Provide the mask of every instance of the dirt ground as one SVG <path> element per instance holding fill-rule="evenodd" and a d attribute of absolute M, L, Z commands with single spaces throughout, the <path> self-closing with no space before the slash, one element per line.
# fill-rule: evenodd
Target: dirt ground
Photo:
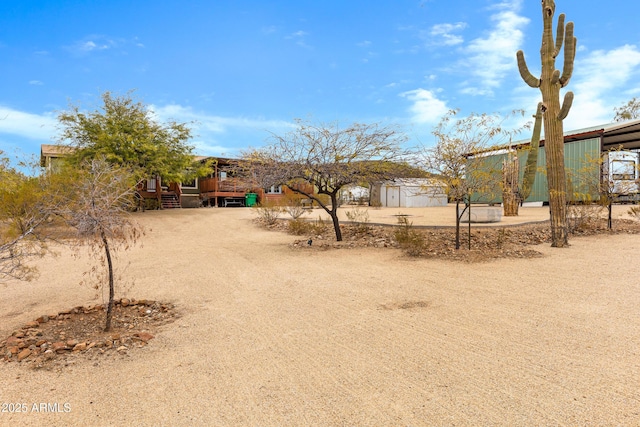
<path fill-rule="evenodd" d="M 161 425 L 272 426 L 295 425 L 367 426 L 586 425 L 640 425 L 640 236 L 633 234 L 574 237 L 568 249 L 552 249 L 547 243 L 535 247 L 542 257 L 494 260 L 475 263 L 406 257 L 398 248 L 361 248 L 316 250 L 292 247 L 298 237 L 257 227 L 254 214 L 250 208 L 204 209 L 141 212 L 135 216 L 148 229 L 142 243 L 122 256 L 118 265 L 129 265 L 122 275 L 134 281 L 116 296 L 165 302 L 179 313 L 175 321 L 158 326 L 148 344 L 113 356 L 86 358 L 73 356 L 62 369 L 29 369 L 24 362 L 0 362 L 0 425 Z M 90 262 L 60 247 L 58 257 L 37 261 L 42 276 L 33 282 L 0 285 L 0 338 L 43 315 L 102 302 L 90 287 L 77 285 Z M 411 215 L 417 225 L 451 225 L 452 211 L 450 207 L 431 210 L 395 209 L 371 210 L 371 222 L 396 223 L 398 213 Z M 513 224 L 548 219 L 548 208 L 529 208 Z M 625 208 L 616 210 L 614 218 L 624 218 Z"/>

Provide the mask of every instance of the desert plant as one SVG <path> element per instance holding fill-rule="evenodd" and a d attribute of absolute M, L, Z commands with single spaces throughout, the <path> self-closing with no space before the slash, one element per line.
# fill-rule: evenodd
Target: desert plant
<path fill-rule="evenodd" d="M 328 230 L 329 226 L 321 217 L 318 217 L 318 218 L 315 222 L 311 223 L 311 230 L 314 235 L 321 235 L 325 233 Z"/>
<path fill-rule="evenodd" d="M 543 103 L 539 103 L 537 107 L 533 132 L 527 155 L 527 160 L 524 169 L 522 181 L 519 181 L 519 163 L 517 153 L 509 152 L 503 164 L 503 203 L 505 216 L 517 216 L 520 204 L 529 197 L 535 181 L 543 115 L 544 109 Z"/>
<path fill-rule="evenodd" d="M 282 207 L 279 203 L 272 201 L 267 200 L 258 204 L 253 208 L 257 215 L 260 221 L 267 225 L 274 225 L 277 221 L 280 215 L 283 211 Z"/>
<path fill-rule="evenodd" d="M 288 222 L 288 230 L 290 234 L 297 235 L 304 235 L 311 234 L 313 230 L 313 224 L 304 220 L 298 219 L 293 219 Z"/>
<path fill-rule="evenodd" d="M 407 255 L 417 257 L 423 255 L 427 249 L 427 242 L 424 235 L 416 230 L 415 229 L 412 222 L 404 215 L 398 215 L 398 226 L 394 232 L 394 236 L 400 247 Z"/>
<path fill-rule="evenodd" d="M 573 203 L 568 206 L 568 212 L 567 221 L 570 233 L 574 233 L 582 231 L 592 230 L 598 227 L 598 224 L 602 217 L 605 207 L 599 204 L 585 203 L 581 203 Z"/>
<path fill-rule="evenodd" d="M 628 210 L 628 214 L 635 217 L 640 220 L 640 206 L 633 206 Z"/>
<path fill-rule="evenodd" d="M 555 11 L 555 0 L 542 0 L 543 28 L 541 55 L 542 70 L 540 78 L 530 74 L 522 49 L 516 53 L 519 72 L 526 84 L 533 88 L 539 88 L 541 92 L 543 105 L 545 111 L 543 117 L 544 123 L 550 210 L 552 242 L 553 247 L 568 247 L 567 204 L 567 197 L 564 158 L 563 120 L 567 117 L 573 101 L 573 92 L 566 92 L 562 106 L 559 99 L 560 90 L 568 84 L 573 72 L 573 68 L 576 50 L 577 40 L 574 36 L 574 25 L 572 21 L 564 25 L 565 15 L 561 13 L 558 18 L 556 37 L 554 43 L 553 24 L 553 19 Z M 564 63 L 562 73 L 555 68 L 555 60 L 564 45 Z"/>
<path fill-rule="evenodd" d="M 366 233 L 369 229 L 369 214 L 367 209 L 363 209 L 359 207 L 356 207 L 351 210 L 345 211 L 345 214 L 349 220 L 349 221 L 357 223 L 356 231 L 362 233 Z"/>
<path fill-rule="evenodd" d="M 292 219 L 296 220 L 302 216 L 306 211 L 304 208 L 302 201 L 302 197 L 296 194 L 290 194 L 284 197 L 283 204 L 283 209 L 286 213 L 290 215 Z"/>

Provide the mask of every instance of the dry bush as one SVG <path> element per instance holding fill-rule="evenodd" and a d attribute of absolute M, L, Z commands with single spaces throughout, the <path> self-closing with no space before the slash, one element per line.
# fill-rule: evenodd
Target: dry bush
<path fill-rule="evenodd" d="M 633 206 L 628 210 L 628 214 L 635 217 L 640 220 L 640 206 Z"/>
<path fill-rule="evenodd" d="M 302 203 L 302 200 L 304 197 L 298 194 L 289 194 L 284 197 L 282 204 L 284 211 L 291 216 L 292 219 L 296 220 L 302 216 L 306 211 Z"/>
<path fill-rule="evenodd" d="M 369 215 L 368 210 L 358 207 L 356 207 L 351 210 L 345 211 L 345 214 L 351 222 L 357 223 L 356 231 L 360 233 L 366 233 L 369 229 Z"/>
<path fill-rule="evenodd" d="M 407 255 L 415 257 L 423 256 L 427 249 L 427 240 L 423 234 L 414 229 L 413 224 L 406 216 L 398 216 L 398 226 L 394 232 L 394 236 L 400 247 Z"/>
<path fill-rule="evenodd" d="M 313 228 L 313 224 L 303 220 L 299 219 L 294 219 L 288 222 L 288 230 L 290 234 L 297 235 L 307 235 L 312 233 Z"/>
<path fill-rule="evenodd" d="M 568 206 L 567 222 L 569 229 L 569 233 L 573 233 L 583 231 L 587 231 L 597 229 L 603 212 L 605 208 L 598 204 L 572 204 Z"/>
<path fill-rule="evenodd" d="M 263 202 L 258 204 L 253 208 L 258 216 L 260 221 L 267 225 L 274 225 L 277 221 L 280 215 L 283 211 L 282 207 L 279 203 L 272 201 L 267 200 Z"/>

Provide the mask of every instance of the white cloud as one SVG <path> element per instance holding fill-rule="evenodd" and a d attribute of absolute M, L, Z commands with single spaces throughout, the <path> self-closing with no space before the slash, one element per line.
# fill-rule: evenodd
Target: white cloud
<path fill-rule="evenodd" d="M 217 116 L 195 111 L 191 108 L 176 104 L 169 104 L 162 106 L 150 105 L 149 110 L 162 122 L 169 120 L 190 123 L 193 130 L 194 140 L 190 141 L 195 145 L 197 154 L 206 155 L 225 155 L 229 156 L 237 153 L 240 148 L 237 140 L 231 141 L 235 148 L 225 147 L 225 138 L 233 136 L 237 139 L 238 134 L 246 135 L 246 147 L 263 144 L 270 132 L 281 134 L 296 128 L 295 124 L 290 122 L 278 120 L 268 120 L 263 118 L 229 117 Z"/>
<path fill-rule="evenodd" d="M 465 48 L 465 52 L 470 55 L 468 61 L 465 65 L 469 67 L 472 73 L 478 80 L 477 87 L 468 93 L 491 93 L 494 88 L 498 87 L 505 76 L 516 67 L 515 53 L 521 45 L 524 36 L 522 30 L 529 22 L 528 18 L 518 15 L 521 6 L 520 1 L 498 3 L 492 8 L 498 11 L 490 17 L 494 26 L 485 37 L 475 39 Z"/>
<path fill-rule="evenodd" d="M 577 58 L 574 67 L 574 75 L 566 89 L 575 92 L 575 100 L 565 123 L 565 129 L 575 129 L 612 122 L 614 114 L 613 108 L 632 97 L 631 93 L 638 89 L 637 78 L 640 73 L 640 50 L 634 45 L 625 45 L 608 51 L 599 50 L 591 52 L 584 58 Z"/>
<path fill-rule="evenodd" d="M 134 46 L 140 48 L 145 48 L 144 44 L 136 37 L 131 39 L 117 38 L 113 38 L 102 35 L 91 35 L 64 48 L 77 55 L 85 55 L 93 52 L 104 51 L 120 48 L 125 48 L 128 46 Z"/>
<path fill-rule="evenodd" d="M 446 104 L 446 102 L 437 98 L 433 91 L 420 88 L 418 89 L 401 93 L 400 96 L 404 97 L 413 103 L 409 110 L 412 114 L 412 119 L 419 124 L 434 124 L 438 122 L 444 114 L 446 114 L 449 109 Z"/>
<path fill-rule="evenodd" d="M 43 85 L 44 83 L 42 81 L 38 80 L 30 80 L 29 83 L 31 85 Z"/>
<path fill-rule="evenodd" d="M 56 133 L 57 119 L 51 114 L 43 114 L 39 115 L 15 110 L 4 106 L 0 106 L 0 133 L 9 134 L 31 139 L 40 140 L 50 140 Z"/>
<path fill-rule="evenodd" d="M 431 29 L 429 34 L 432 36 L 432 42 L 438 45 L 452 46 L 460 44 L 464 41 L 463 37 L 455 33 L 461 31 L 466 28 L 467 24 L 462 22 L 459 22 L 454 24 L 447 23 L 434 25 Z"/>

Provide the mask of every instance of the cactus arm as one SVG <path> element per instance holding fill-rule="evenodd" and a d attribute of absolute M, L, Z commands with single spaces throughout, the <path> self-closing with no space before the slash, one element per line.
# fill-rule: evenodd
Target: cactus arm
<path fill-rule="evenodd" d="M 565 119 L 567 116 L 572 105 L 573 100 L 574 96 L 573 92 L 570 91 L 565 94 L 562 106 L 560 111 L 558 115 L 558 119 L 561 121 Z"/>
<path fill-rule="evenodd" d="M 539 102 L 537 108 L 533 132 L 531 140 L 530 147 L 525 166 L 523 177 L 522 187 L 520 192 L 521 200 L 524 201 L 530 196 L 531 190 L 534 185 L 537 167 L 537 163 L 543 115 L 545 108 L 542 102 Z"/>
<path fill-rule="evenodd" d="M 518 69 L 522 78 L 530 87 L 535 88 L 540 88 L 540 79 L 532 75 L 529 70 L 526 63 L 523 50 L 519 50 L 516 55 L 517 57 Z"/>
<path fill-rule="evenodd" d="M 561 75 L 560 80 L 561 87 L 565 87 L 568 83 L 572 75 L 574 63 L 577 40 L 573 34 L 574 30 L 574 26 L 573 22 L 569 22 L 566 26 L 566 38 L 564 50 L 564 63 L 562 77 Z"/>
<path fill-rule="evenodd" d="M 560 71 L 556 69 L 553 73 L 551 79 L 552 84 L 556 84 L 559 82 L 560 78 Z"/>
<path fill-rule="evenodd" d="M 554 57 L 557 57 L 562 47 L 564 39 L 565 29 L 564 23 L 565 19 L 565 14 L 560 14 L 558 18 L 556 38 Z"/>

